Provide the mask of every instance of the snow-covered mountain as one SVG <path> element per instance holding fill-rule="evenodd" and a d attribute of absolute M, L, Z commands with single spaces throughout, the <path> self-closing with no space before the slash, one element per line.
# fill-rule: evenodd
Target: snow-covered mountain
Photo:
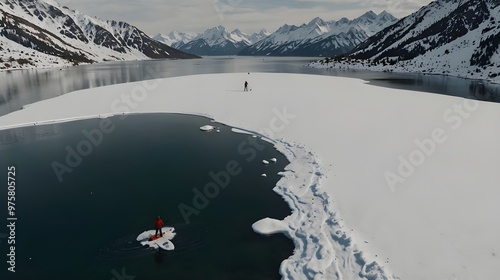
<path fill-rule="evenodd" d="M 199 35 L 200 34 L 194 33 L 189 33 L 174 31 L 173 31 L 166 35 L 160 33 L 152 37 L 153 39 L 163 43 L 174 48 L 176 48 L 180 45 L 186 44 L 187 43 L 191 41 Z"/>
<path fill-rule="evenodd" d="M 424 7 L 393 25 L 390 29 L 386 29 L 370 38 L 347 55 L 348 59 L 339 57 L 340 62 L 335 63 L 351 64 L 357 68 L 371 68 L 383 70 L 404 72 L 411 71 L 469 77 L 494 79 L 500 76 L 500 0 L 438 0 Z"/>
<path fill-rule="evenodd" d="M 61 6 L 53 0 L 0 0 L 0 58 L 7 62 L 0 66 L 2 68 L 48 65 L 56 63 L 61 64 L 115 60 L 128 60 L 154 58 L 191 58 L 195 56 L 179 51 L 152 39 L 139 29 L 127 23 L 101 19 L 88 16 L 80 12 Z"/>
<path fill-rule="evenodd" d="M 261 32 L 250 35 L 245 34 L 238 29 L 230 32 L 223 26 L 218 26 L 207 30 L 192 40 L 186 43 L 181 43 L 174 45 L 180 50 L 198 55 L 236 55 L 243 49 L 256 42 L 263 39 L 269 34 L 267 31 L 263 30 Z"/>
<path fill-rule="evenodd" d="M 262 29 L 261 31 L 257 33 L 253 33 L 249 38 L 250 42 L 255 43 L 256 43 L 262 40 L 271 34 L 271 32 L 269 32 L 265 29 Z"/>
<path fill-rule="evenodd" d="M 395 23 L 397 19 L 386 11 L 384 11 L 377 15 L 372 10 L 353 20 L 343 18 L 337 21 L 325 21 L 318 17 L 312 20 L 307 24 L 299 26 L 285 24 L 275 32 L 259 42 L 241 51 L 239 55 L 260 55 L 283 56 L 329 56 L 343 54 L 351 50 L 356 46 L 377 32 Z"/>

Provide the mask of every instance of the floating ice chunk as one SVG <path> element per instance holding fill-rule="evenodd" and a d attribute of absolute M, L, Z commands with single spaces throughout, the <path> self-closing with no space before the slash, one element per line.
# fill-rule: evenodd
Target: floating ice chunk
<path fill-rule="evenodd" d="M 261 162 L 265 165 L 268 165 L 269 163 L 269 161 L 265 160 L 264 160 Z"/>
<path fill-rule="evenodd" d="M 275 163 L 277 162 L 277 159 L 275 158 L 273 158 L 269 160 L 272 162 Z"/>
<path fill-rule="evenodd" d="M 111 117 L 113 117 L 113 114 L 103 114 L 99 115 L 100 120 L 101 119 L 105 119 Z"/>
<path fill-rule="evenodd" d="M 217 129 L 216 132 L 219 133 L 221 132 L 220 129 Z"/>
<path fill-rule="evenodd" d="M 215 127 L 210 125 L 207 125 L 200 127 L 200 130 L 205 131 L 211 131 L 215 129 Z"/>
<path fill-rule="evenodd" d="M 263 173 L 262 175 L 261 173 L 261 177 L 267 177 L 267 174 Z"/>
<path fill-rule="evenodd" d="M 285 222 L 274 219 L 268 218 L 266 218 L 256 222 L 252 225 L 252 229 L 257 233 L 265 235 L 269 235 L 277 233 L 283 233 L 288 231 L 288 228 L 286 223 Z"/>
<path fill-rule="evenodd" d="M 149 230 L 144 232 L 137 236 L 136 240 L 140 242 L 144 246 L 148 246 L 156 249 L 160 248 L 168 251 L 176 249 L 174 245 L 171 241 L 175 236 L 176 234 L 173 227 L 163 227 L 161 231 L 165 234 L 161 237 L 155 240 L 151 240 L 151 237 L 156 234 L 156 230 Z"/>
<path fill-rule="evenodd" d="M 249 132 L 241 129 L 236 128 L 232 128 L 231 131 L 235 133 L 244 134 L 249 134 Z"/>

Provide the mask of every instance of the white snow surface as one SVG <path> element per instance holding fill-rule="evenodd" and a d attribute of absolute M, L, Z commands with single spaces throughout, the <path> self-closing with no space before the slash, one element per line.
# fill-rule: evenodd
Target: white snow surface
<path fill-rule="evenodd" d="M 114 114 L 165 112 L 174 113 L 196 113 L 244 130 L 251 131 L 274 143 L 290 162 L 274 190 L 283 197 L 293 212 L 281 222 L 266 218 L 254 225 L 254 229 L 263 233 L 282 232 L 293 240 L 296 248 L 292 256 L 282 262 L 280 272 L 284 279 L 400 279 L 404 280 L 479 279 L 497 279 L 500 248 L 500 186 L 500 174 L 497 170 L 500 162 L 500 104 L 470 101 L 461 98 L 371 86 L 362 80 L 336 77 L 290 74 L 252 73 L 251 84 L 260 85 L 250 94 L 235 94 L 227 89 L 239 89 L 242 82 L 249 78 L 246 73 L 189 76 L 123 84 L 72 92 L 53 99 L 41 101 L 16 112 L 0 117 L 0 128 L 34 125 Z M 125 106 L 122 99 L 136 100 L 134 108 Z M 401 177 L 400 181 L 388 183 L 387 174 Z"/>
<path fill-rule="evenodd" d="M 0 36 L 0 48 L 9 50 L 9 52 L 0 52 L 0 60 L 4 62 L 0 64 L 0 69 L 12 68 L 13 69 L 23 69 L 44 68 L 48 68 L 59 67 L 63 68 L 73 66 L 68 60 L 63 59 L 59 57 L 50 55 L 27 48 L 8 39 L 4 37 Z M 31 58 L 31 63 L 22 64 L 18 63 L 19 59 L 26 59 L 27 56 Z M 9 64 L 11 67 L 5 67 L 5 64 Z"/>

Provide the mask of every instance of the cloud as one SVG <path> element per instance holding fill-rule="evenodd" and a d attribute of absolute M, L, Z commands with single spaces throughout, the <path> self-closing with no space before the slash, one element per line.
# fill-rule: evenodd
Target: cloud
<path fill-rule="evenodd" d="M 106 19 L 125 21 L 136 26 L 150 35 L 160 32 L 165 33 L 174 30 L 190 32 L 201 32 L 208 28 L 224 24 L 228 29 L 240 28 L 244 32 L 250 33 L 265 28 L 270 31 L 274 31 L 285 23 L 298 25 L 305 23 L 318 16 L 326 20 L 339 19 L 343 17 L 352 18 L 359 16 L 369 10 L 377 12 L 387 10 L 397 17 L 403 17 L 415 11 L 422 6 L 428 4 L 431 0 L 407 0 L 403 1 L 387 0 L 318 0 L 314 1 L 304 0 L 201 0 L 185 0 L 181 1 L 163 0 L 108 0 L 104 1 L 94 0 L 82 0 L 76 1 L 60 0 L 61 3 L 90 15 L 96 16 Z"/>
<path fill-rule="evenodd" d="M 361 4 L 362 7 L 386 10 L 390 12 L 397 17 L 403 17 L 408 15 L 416 11 L 420 8 L 424 6 L 429 4 L 433 0 L 408 0 L 404 1 L 388 0 L 364 0 Z"/>

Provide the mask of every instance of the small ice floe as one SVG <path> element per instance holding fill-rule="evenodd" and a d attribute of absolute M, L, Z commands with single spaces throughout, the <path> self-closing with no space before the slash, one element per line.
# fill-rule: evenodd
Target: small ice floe
<path fill-rule="evenodd" d="M 269 160 L 272 162 L 275 163 L 277 162 L 277 159 L 275 158 L 273 158 Z"/>
<path fill-rule="evenodd" d="M 216 132 L 219 133 L 221 132 L 220 129 L 217 129 Z"/>
<path fill-rule="evenodd" d="M 200 126 L 200 130 L 205 131 L 207 132 L 212 131 L 216 128 L 215 127 L 210 125 L 206 125 L 201 127 Z"/>
<path fill-rule="evenodd" d="M 261 177 L 267 177 L 267 174 L 263 173 L 262 175 L 261 173 Z"/>
<path fill-rule="evenodd" d="M 268 165 L 269 163 L 269 161 L 265 160 L 264 160 L 261 162 L 265 165 Z"/>
<path fill-rule="evenodd" d="M 244 134 L 248 134 L 248 131 L 243 130 L 241 129 L 235 128 L 231 128 L 231 131 L 235 133 Z"/>
<path fill-rule="evenodd" d="M 113 116 L 113 114 L 101 114 L 97 117 L 99 117 L 99 119 L 105 119 L 109 118 Z"/>
<path fill-rule="evenodd" d="M 137 236 L 136 240 L 140 242 L 144 246 L 148 246 L 156 249 L 160 248 L 164 250 L 170 251 L 175 249 L 174 245 L 171 241 L 175 236 L 176 234 L 173 227 L 164 227 L 160 230 L 164 235 L 160 237 L 156 236 L 156 230 L 151 230 L 145 231 L 138 236 Z"/>
<path fill-rule="evenodd" d="M 252 225 L 252 229 L 257 233 L 265 235 L 269 235 L 277 233 L 284 233 L 288 232 L 288 227 L 286 223 L 285 222 L 269 218 L 266 218 L 256 222 Z"/>

